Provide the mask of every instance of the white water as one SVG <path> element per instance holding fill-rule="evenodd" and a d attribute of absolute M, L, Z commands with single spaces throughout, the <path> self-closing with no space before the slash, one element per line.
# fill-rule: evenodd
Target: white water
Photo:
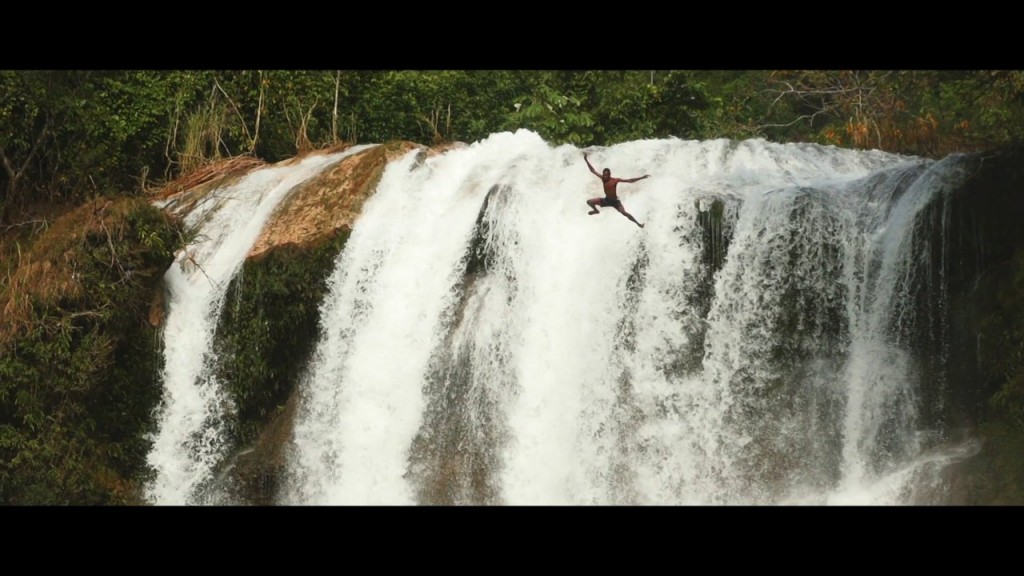
<path fill-rule="evenodd" d="M 749 141 L 642 140 L 590 151 L 593 165 L 625 178 L 649 174 L 651 178 L 619 186 L 624 207 L 647 226 L 642 230 L 610 208 L 590 217 L 584 200 L 601 194 L 601 185 L 573 146 L 551 147 L 531 132 L 496 134 L 484 141 L 418 162 L 415 152 L 389 166 L 340 255 L 322 311 L 323 337 L 304 383 L 282 504 L 648 504 L 903 503 L 920 469 L 948 456 L 918 443 L 914 397 L 919 383 L 898 337 L 889 330 L 908 302 L 909 232 L 922 204 L 956 180 L 953 167 L 884 153 Z M 701 258 L 705 240 L 696 218 L 716 198 L 726 203 L 724 225 L 734 233 L 727 257 L 713 278 Z M 486 273 L 463 277 L 475 227 L 484 202 Z"/>
<path fill-rule="evenodd" d="M 162 375 L 164 391 L 153 448 L 148 456 L 148 462 L 157 476 L 147 487 L 147 499 L 154 504 L 189 504 L 201 501 L 198 489 L 213 476 L 215 466 L 224 458 L 226 448 L 223 419 L 233 408 L 212 371 L 213 361 L 209 352 L 226 289 L 273 211 L 294 187 L 333 163 L 366 147 L 354 147 L 339 153 L 309 156 L 296 164 L 278 165 L 255 170 L 233 184 L 212 192 L 188 214 L 185 224 L 199 228 L 199 237 L 183 251 L 165 275 L 165 285 L 168 292 L 168 312 L 163 332 L 165 369 Z"/>

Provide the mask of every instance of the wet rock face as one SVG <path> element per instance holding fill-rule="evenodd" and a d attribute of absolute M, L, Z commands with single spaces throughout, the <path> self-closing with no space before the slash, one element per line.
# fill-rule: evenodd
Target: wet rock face
<path fill-rule="evenodd" d="M 291 438 L 291 431 L 298 399 L 293 395 L 282 409 L 269 422 L 255 444 L 237 455 L 228 475 L 228 491 L 232 499 L 243 505 L 265 506 L 277 504 L 283 486 L 286 469 L 286 448 Z"/>
<path fill-rule="evenodd" d="M 1005 334 L 994 333 L 997 318 L 1011 312 L 1016 304 L 1003 296 L 1016 274 L 1014 260 L 1024 245 L 1024 149 L 1015 147 L 971 157 L 968 163 L 970 174 L 964 184 L 953 191 L 946 203 L 936 202 L 929 209 L 931 238 L 923 245 L 928 252 L 920 276 L 928 279 L 918 292 L 920 317 L 931 316 L 933 325 L 917 330 L 919 348 L 930 352 L 932 369 L 945 374 L 939 390 L 931 389 L 924 399 L 925 415 L 944 406 L 950 410 L 946 424 L 953 427 L 977 425 L 986 419 L 988 401 L 1001 386 L 1006 376 L 992 363 L 998 361 L 996 350 L 1006 349 Z"/>
<path fill-rule="evenodd" d="M 1021 411 L 1021 400 L 1014 400 L 1014 382 L 1024 380 L 1024 358 L 1017 352 L 1024 343 L 1024 186 L 1024 147 L 1017 146 L 970 157 L 970 176 L 950 196 L 945 204 L 938 202 L 929 207 L 931 226 L 920 273 L 931 285 L 919 291 L 916 319 L 932 318 L 931 326 L 921 324 L 914 342 L 922 358 L 922 367 L 930 377 L 922 379 L 921 405 L 924 424 L 950 437 L 967 432 L 981 439 L 980 451 L 947 469 L 945 503 L 957 505 L 989 505 L 1024 502 L 1024 473 L 1019 450 L 1024 431 L 1013 415 Z"/>

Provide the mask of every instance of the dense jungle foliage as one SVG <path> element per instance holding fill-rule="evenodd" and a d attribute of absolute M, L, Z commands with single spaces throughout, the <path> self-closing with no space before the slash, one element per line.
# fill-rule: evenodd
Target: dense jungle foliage
<path fill-rule="evenodd" d="M 80 202 L 96 194 L 138 195 L 155 181 L 167 180 L 218 158 L 248 154 L 272 162 L 331 144 L 381 142 L 397 139 L 433 144 L 445 141 L 473 141 L 499 131 L 528 127 L 553 144 L 606 145 L 634 139 L 674 137 L 691 139 L 763 137 L 774 141 L 809 141 L 935 157 L 1004 143 L 1017 137 L 1024 126 L 1024 71 L 990 70 L 944 71 L 527 71 L 207 70 L 47 71 L 15 70 L 0 72 L 0 225 L 16 225 L 19 206 L 44 202 Z"/>
<path fill-rule="evenodd" d="M 173 259 L 174 249 L 186 240 L 179 225 L 145 200 L 132 198 L 113 200 L 99 198 L 52 221 L 13 262 L 4 262 L 8 270 L 0 287 L 0 440 L 0 504 L 131 504 L 137 498 L 129 479 L 141 477 L 149 445 L 145 435 L 152 430 L 151 415 L 161 395 L 158 331 L 149 319 L 151 299 Z"/>
<path fill-rule="evenodd" d="M 221 160 L 242 156 L 273 162 L 326 146 L 406 140 L 432 145 L 454 141 L 473 142 L 497 131 L 533 129 L 550 143 L 597 147 L 644 138 L 758 138 L 786 142 L 812 142 L 933 157 L 992 148 L 1018 140 L 1024 129 L 1024 70 L 812 70 L 479 71 L 451 70 L 0 70 L 0 504 L 127 504 L 139 502 L 136 483 L 144 476 L 149 417 L 160 396 L 159 383 L 138 375 L 159 373 L 158 332 L 149 316 L 160 277 L 189 233 L 146 201 L 163 184 Z M 257 400 L 281 395 L 270 385 L 249 391 L 237 434 L 250 440 L 265 407 Z M 266 280 L 260 286 L 272 300 L 288 289 Z M 1021 408 L 1005 394 L 996 397 L 1019 421 Z M 264 380 L 272 370 L 259 362 L 251 367 Z M 284 265 L 271 258 L 265 266 Z M 312 321 L 299 314 L 303 327 Z"/>

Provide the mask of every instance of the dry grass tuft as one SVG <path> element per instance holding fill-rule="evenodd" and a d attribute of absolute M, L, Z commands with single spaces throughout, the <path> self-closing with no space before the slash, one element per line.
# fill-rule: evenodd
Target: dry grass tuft
<path fill-rule="evenodd" d="M 209 163 L 174 180 L 167 184 L 154 195 L 154 200 L 165 200 L 171 197 L 212 181 L 247 172 L 255 168 L 265 165 L 265 161 L 249 156 L 238 156 L 228 159 Z"/>
<path fill-rule="evenodd" d="M 9 251 L 13 254 L 4 262 L 3 279 L 0 283 L 0 312 L 4 320 L 0 324 L 0 346 L 27 328 L 32 320 L 34 307 L 38 305 L 49 306 L 80 297 L 83 292 L 83 279 L 78 270 L 78 263 L 90 258 L 87 239 L 104 239 L 112 245 L 122 239 L 127 227 L 127 215 L 138 200 L 126 198 L 117 201 L 100 197 L 62 215 L 23 245 L 19 243 Z M 113 259 L 110 266 L 119 265 Z"/>

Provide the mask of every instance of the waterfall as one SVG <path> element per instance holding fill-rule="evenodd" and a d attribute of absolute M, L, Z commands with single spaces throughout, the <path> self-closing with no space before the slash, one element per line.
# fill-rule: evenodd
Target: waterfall
<path fill-rule="evenodd" d="M 906 503 L 919 467 L 946 457 L 923 439 L 917 401 L 921 381 L 913 350 L 905 340 L 915 288 L 915 215 L 962 179 L 956 157 L 947 162 L 814 145 L 742 141 L 644 140 L 588 149 L 593 165 L 623 179 L 649 174 L 650 178 L 618 187 L 625 208 L 647 226 L 641 229 L 609 207 L 589 216 L 585 200 L 602 195 L 601 182 L 591 174 L 576 146 L 551 146 L 531 132 L 519 130 L 429 157 L 415 151 L 389 165 L 337 260 L 321 310 L 322 337 L 303 381 L 282 504 L 386 504 L 585 505 Z M 160 461 L 189 437 L 180 435 L 153 460 Z M 196 474 L 200 458 L 175 472 Z M 196 382 L 200 355 L 185 380 Z M 195 485 L 195 480 L 174 478 L 173 485 Z M 188 439 L 193 454 L 201 439 Z"/>
<path fill-rule="evenodd" d="M 208 501 L 202 490 L 210 481 L 227 448 L 223 421 L 233 410 L 213 371 L 215 361 L 210 352 L 214 332 L 227 287 L 274 210 L 295 186 L 346 156 L 362 150 L 366 146 L 350 148 L 340 153 L 310 155 L 296 163 L 285 163 L 255 170 L 236 182 L 211 191 L 188 213 L 185 223 L 199 232 L 195 241 L 181 251 L 164 278 L 169 304 L 163 335 L 165 367 L 162 376 L 164 394 L 158 416 L 158 427 L 148 461 L 156 476 L 146 488 L 146 498 L 154 504 L 190 504 Z"/>

